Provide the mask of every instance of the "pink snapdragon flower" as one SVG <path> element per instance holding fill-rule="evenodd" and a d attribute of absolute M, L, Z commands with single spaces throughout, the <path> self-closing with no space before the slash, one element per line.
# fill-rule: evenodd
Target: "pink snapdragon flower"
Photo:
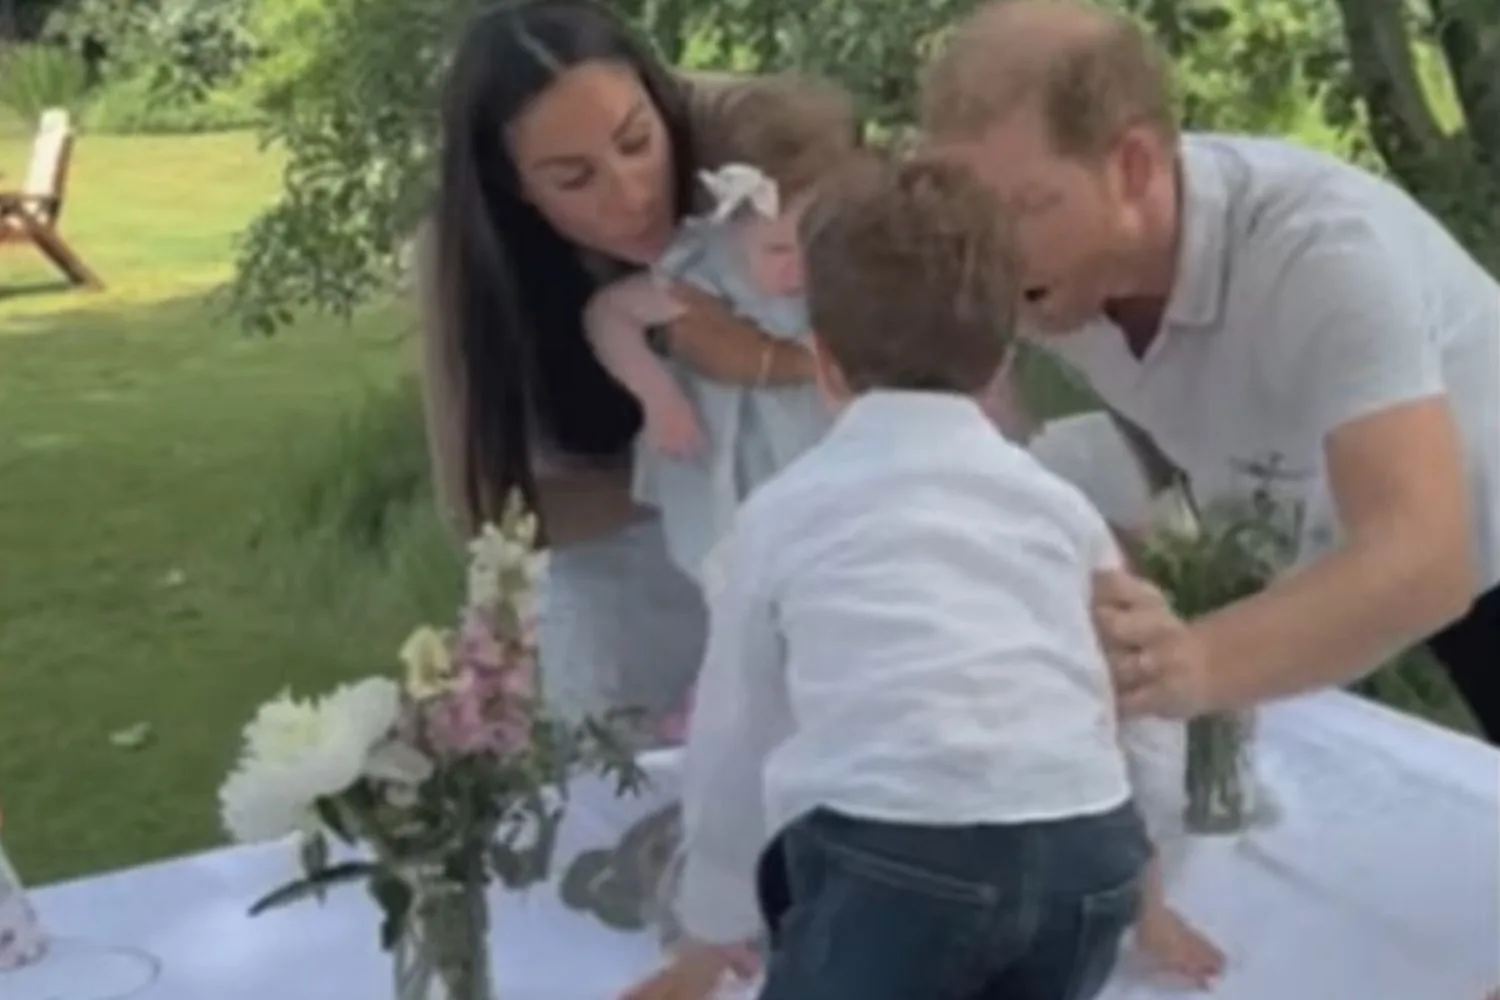
<path fill-rule="evenodd" d="M 427 725 L 435 749 L 444 754 L 461 755 L 488 753 L 506 757 L 526 750 L 531 740 L 531 713 L 535 697 L 536 667 L 534 650 L 523 643 L 509 642 L 497 635 L 485 615 L 472 609 L 466 613 L 454 642 L 455 682 L 451 690 L 427 705 Z"/>

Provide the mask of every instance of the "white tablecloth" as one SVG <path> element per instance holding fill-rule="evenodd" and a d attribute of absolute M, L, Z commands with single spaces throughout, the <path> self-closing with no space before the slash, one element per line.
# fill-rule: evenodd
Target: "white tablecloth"
<path fill-rule="evenodd" d="M 1177 902 L 1231 953 L 1231 971 L 1215 995 L 1230 1000 L 1478 1000 L 1500 981 L 1500 754 L 1475 742 L 1343 695 L 1330 693 L 1276 707 L 1264 714 L 1262 750 L 1265 772 L 1285 811 L 1280 825 L 1243 841 L 1199 841 L 1188 858 Z M 277 846 L 217 851 L 42 889 L 34 895 L 46 925 L 60 940 L 56 959 L 29 974 L 0 974 L 0 1000 L 104 1000 L 157 965 L 137 1000 L 385 1000 L 390 996 L 388 964 L 377 948 L 375 911 L 358 889 L 333 893 L 325 905 L 302 904 L 253 919 L 244 913 L 251 900 L 295 873 L 294 851 Z M 499 1000 L 607 1000 L 658 960 L 650 939 L 611 931 L 561 907 L 550 889 L 494 900 Z M 578 849 L 609 843 L 655 800 L 614 801 L 601 787 L 578 787 L 565 833 L 559 867 Z M 1150 1000 L 1182 994 L 1141 981 L 1127 960 L 1107 994 L 1108 1000 Z"/>

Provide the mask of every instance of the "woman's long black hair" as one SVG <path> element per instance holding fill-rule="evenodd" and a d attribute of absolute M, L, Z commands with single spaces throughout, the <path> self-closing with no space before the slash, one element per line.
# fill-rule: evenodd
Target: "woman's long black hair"
<path fill-rule="evenodd" d="M 471 23 L 455 57 L 444 98 L 440 182 L 434 219 L 436 319 L 458 347 L 464 374 L 464 468 L 469 512 L 477 523 L 517 489 L 535 509 L 536 485 L 530 458 L 531 443 L 539 438 L 568 453 L 603 457 L 625 449 L 641 426 L 637 402 L 598 364 L 581 331 L 582 311 L 599 281 L 585 269 L 579 250 L 565 240 L 520 196 L 518 174 L 504 140 L 505 127 L 566 68 L 599 59 L 633 66 L 666 124 L 676 178 L 677 211 L 685 211 L 694 174 L 690 162 L 692 147 L 684 88 L 616 15 L 591 0 L 519 0 L 484 11 Z"/>

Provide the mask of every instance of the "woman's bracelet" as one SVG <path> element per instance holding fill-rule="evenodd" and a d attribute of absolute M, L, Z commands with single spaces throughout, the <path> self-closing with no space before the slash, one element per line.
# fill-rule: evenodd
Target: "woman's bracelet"
<path fill-rule="evenodd" d="M 774 359 L 774 354 L 778 341 L 772 338 L 768 338 L 763 348 L 758 372 L 754 387 L 758 389 L 765 388 L 769 380 Z"/>

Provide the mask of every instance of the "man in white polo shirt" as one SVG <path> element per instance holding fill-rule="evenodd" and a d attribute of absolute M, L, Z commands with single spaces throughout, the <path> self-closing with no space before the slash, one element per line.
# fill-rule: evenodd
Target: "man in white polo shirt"
<path fill-rule="evenodd" d="M 1083 2 L 1011 0 L 982 9 L 958 29 L 926 80 L 924 127 L 936 153 L 968 163 L 1002 194 L 1014 213 L 1025 264 L 1026 321 L 1036 338 L 1083 373 L 1108 405 L 1143 429 L 1188 477 L 1199 501 L 1245 495 L 1273 465 L 1275 493 L 1302 516 L 1300 567 L 1258 596 L 1187 625 L 1175 618 L 1156 589 L 1126 574 L 1101 579 L 1095 599 L 1098 623 L 1131 710 L 1185 717 L 1351 681 L 1406 645 L 1427 639 L 1494 743 L 1500 737 L 1500 286 L 1426 211 L 1395 186 L 1333 159 L 1278 141 L 1177 133 L 1165 58 L 1131 21 Z"/>

